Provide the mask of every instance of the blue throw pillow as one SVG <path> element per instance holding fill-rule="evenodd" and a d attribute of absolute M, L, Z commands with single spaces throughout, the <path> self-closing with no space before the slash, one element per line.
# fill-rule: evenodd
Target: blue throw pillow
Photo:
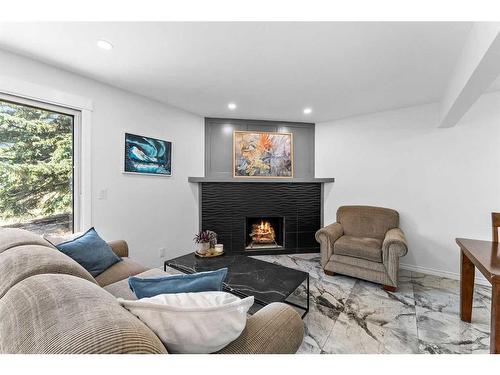
<path fill-rule="evenodd" d="M 84 268 L 94 277 L 95 277 L 103 272 L 114 264 L 121 261 L 121 258 L 116 255 L 110 247 L 97 233 L 93 227 L 81 236 L 69 241 L 58 244 L 56 248 L 79 263 Z"/>
<path fill-rule="evenodd" d="M 218 270 L 212 271 L 189 274 L 170 275 L 154 278 L 148 278 L 128 277 L 128 283 L 130 288 L 139 299 L 143 298 L 152 297 L 161 294 L 186 293 L 193 292 L 216 291 L 221 291 L 223 286 L 223 282 L 227 274 L 227 268 L 223 268 Z"/>

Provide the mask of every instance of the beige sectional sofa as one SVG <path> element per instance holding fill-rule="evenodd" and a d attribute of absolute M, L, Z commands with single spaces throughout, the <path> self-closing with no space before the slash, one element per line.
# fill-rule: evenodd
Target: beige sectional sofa
<path fill-rule="evenodd" d="M 128 258 L 127 244 L 123 241 L 108 242 L 114 251 L 124 259 L 95 278 L 73 260 L 60 252 L 40 236 L 20 229 L 0 229 L 0 353 L 36 353 L 40 354 L 59 353 L 167 353 L 168 349 L 146 325 L 118 304 L 116 297 L 136 299 L 127 286 L 127 276 L 134 275 L 145 277 L 165 274 L 159 269 L 148 269 Z M 248 318 L 246 327 L 240 337 L 219 352 L 234 354 L 281 353 L 295 353 L 301 344 L 304 333 L 303 323 L 298 313 L 286 304 L 272 303 Z"/>

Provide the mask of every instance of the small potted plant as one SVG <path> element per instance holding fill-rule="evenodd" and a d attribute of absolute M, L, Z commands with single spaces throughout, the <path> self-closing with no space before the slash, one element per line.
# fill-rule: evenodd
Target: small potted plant
<path fill-rule="evenodd" d="M 197 245 L 198 243 L 198 248 L 197 252 L 200 254 L 204 254 L 208 252 L 210 248 L 212 243 L 216 240 L 216 236 L 214 232 L 206 230 L 205 231 L 201 231 L 197 234 L 195 235 L 194 240 Z"/>

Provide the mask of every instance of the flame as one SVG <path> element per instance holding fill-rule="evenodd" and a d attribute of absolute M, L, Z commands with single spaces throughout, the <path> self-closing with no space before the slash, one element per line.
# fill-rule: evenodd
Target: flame
<path fill-rule="evenodd" d="M 259 226 L 260 231 L 265 232 L 270 232 L 271 226 L 269 222 L 270 221 L 265 221 L 261 220 L 261 222 Z"/>
<path fill-rule="evenodd" d="M 260 223 L 256 223 L 252 225 L 252 231 L 250 235 L 253 241 L 257 243 L 267 243 L 275 241 L 275 232 L 273 227 L 270 221 L 261 219 Z"/>

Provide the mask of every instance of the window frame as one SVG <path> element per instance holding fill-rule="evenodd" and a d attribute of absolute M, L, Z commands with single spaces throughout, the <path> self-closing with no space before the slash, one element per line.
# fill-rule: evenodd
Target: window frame
<path fill-rule="evenodd" d="M 79 110 L 58 105 L 52 104 L 37 100 L 29 99 L 19 96 L 4 93 L 0 91 L 0 100 L 26 106 L 54 112 L 73 117 L 72 142 L 72 167 L 73 171 L 72 192 L 72 227 L 71 229 L 73 233 L 79 232 L 83 229 L 82 216 L 82 170 L 81 166 L 82 162 L 82 112 Z"/>

